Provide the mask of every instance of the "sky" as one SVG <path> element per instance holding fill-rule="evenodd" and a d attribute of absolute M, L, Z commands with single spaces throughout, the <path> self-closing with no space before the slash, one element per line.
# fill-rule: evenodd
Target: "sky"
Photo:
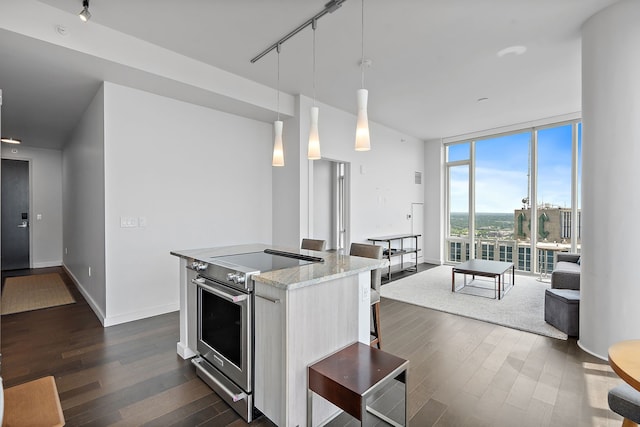
<path fill-rule="evenodd" d="M 475 177 L 476 193 L 476 212 L 509 213 L 522 207 L 522 199 L 528 197 L 528 183 L 529 145 L 531 138 L 531 132 L 526 132 L 476 141 L 475 147 L 476 155 Z M 548 203 L 554 206 L 571 207 L 571 124 L 551 128 L 538 130 L 538 203 Z M 451 173 L 451 212 L 468 212 L 468 165 L 452 168 Z M 449 146 L 449 161 L 468 159 L 470 143 L 464 143 Z M 578 181 L 580 182 L 580 167 Z"/>

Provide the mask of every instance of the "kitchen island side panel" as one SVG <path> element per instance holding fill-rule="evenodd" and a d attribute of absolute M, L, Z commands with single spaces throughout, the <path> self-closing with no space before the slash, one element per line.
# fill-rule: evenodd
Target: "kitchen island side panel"
<path fill-rule="evenodd" d="M 367 278 L 371 276 L 366 273 L 361 275 L 357 274 L 305 287 L 284 291 L 256 282 L 256 406 L 272 421 L 280 426 L 301 426 L 307 424 L 307 366 L 344 347 L 359 340 L 361 329 L 368 328 L 369 293 L 370 284 Z M 338 408 L 314 395 L 313 425 L 319 425 L 339 412 Z M 279 295 L 279 303 L 260 301 L 263 293 L 274 299 Z M 363 297 L 367 299 L 366 304 L 360 304 Z M 367 325 L 360 325 L 365 318 Z"/>
<path fill-rule="evenodd" d="M 255 286 L 255 397 L 255 406 L 272 421 L 277 425 L 284 425 L 285 416 L 285 407 L 282 403 L 282 398 L 285 394 L 286 361 L 285 357 L 286 353 L 285 343 L 286 331 L 285 311 L 287 291 L 256 281 Z"/>
<path fill-rule="evenodd" d="M 179 288 L 180 294 L 180 340 L 177 344 L 177 352 L 184 360 L 195 356 L 197 352 L 197 292 L 196 285 L 191 283 L 191 279 L 195 278 L 196 273 L 194 271 L 187 269 L 187 260 L 180 257 L 180 284 Z"/>

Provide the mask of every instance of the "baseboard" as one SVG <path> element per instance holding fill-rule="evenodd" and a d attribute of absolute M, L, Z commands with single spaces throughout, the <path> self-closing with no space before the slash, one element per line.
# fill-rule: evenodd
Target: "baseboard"
<path fill-rule="evenodd" d="M 194 351 L 178 342 L 177 345 L 177 353 L 185 360 L 193 357 L 197 355 Z"/>
<path fill-rule="evenodd" d="M 32 268 L 36 269 L 37 268 L 58 267 L 63 265 L 61 260 L 57 260 L 59 261 L 38 262 L 34 262 Z"/>
<path fill-rule="evenodd" d="M 443 265 L 443 264 L 442 260 L 438 259 L 430 259 L 424 258 L 423 261 L 423 263 L 439 265 Z"/>
<path fill-rule="evenodd" d="M 107 327 L 129 322 L 155 316 L 172 312 L 179 311 L 180 307 L 179 302 L 177 302 L 149 308 L 139 311 L 113 316 L 106 317 L 102 311 L 94 300 L 85 289 L 80 282 L 70 270 L 63 263 L 62 266 L 74 283 L 79 291 L 83 296 L 100 321 L 103 327 Z"/>
<path fill-rule="evenodd" d="M 577 343 L 578 347 L 587 353 L 604 361 L 608 361 L 608 357 L 609 356 L 605 357 L 590 350 L 584 346 L 582 344 L 580 340 L 578 339 Z"/>
<path fill-rule="evenodd" d="M 105 315 L 94 300 L 90 295 L 85 289 L 80 282 L 76 277 L 66 265 L 62 264 L 62 267 L 74 283 L 76 287 L 83 296 L 89 305 L 96 315 L 103 326 L 105 326 Z"/>
<path fill-rule="evenodd" d="M 103 324 L 106 327 L 112 326 L 133 321 L 151 317 L 172 312 L 179 311 L 180 307 L 178 302 L 177 302 L 159 306 L 145 309 L 145 310 L 128 313 L 115 316 L 110 316 L 105 318 Z"/>

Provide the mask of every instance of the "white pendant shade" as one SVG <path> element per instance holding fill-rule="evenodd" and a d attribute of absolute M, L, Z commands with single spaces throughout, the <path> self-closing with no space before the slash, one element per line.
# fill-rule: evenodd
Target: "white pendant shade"
<path fill-rule="evenodd" d="M 308 147 L 308 160 L 317 160 L 321 158 L 320 144 L 319 137 L 318 125 L 319 107 L 311 107 L 310 113 L 311 121 L 309 138 Z"/>
<path fill-rule="evenodd" d="M 370 150 L 370 140 L 368 120 L 367 110 L 368 94 L 368 90 L 364 89 L 359 89 L 357 92 L 357 123 L 356 132 L 355 151 L 366 151 Z"/>
<path fill-rule="evenodd" d="M 283 122 L 279 120 L 274 122 L 274 144 L 273 153 L 272 166 L 277 166 L 279 167 L 284 166 L 284 162 L 283 143 L 282 138 Z"/>

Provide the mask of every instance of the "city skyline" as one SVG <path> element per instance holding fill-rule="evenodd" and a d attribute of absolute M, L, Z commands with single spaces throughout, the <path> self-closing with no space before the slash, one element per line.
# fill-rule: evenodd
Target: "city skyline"
<path fill-rule="evenodd" d="M 476 213 L 509 213 L 524 206 L 522 200 L 529 195 L 528 183 L 529 167 L 529 145 L 532 138 L 531 131 L 506 135 L 475 141 L 475 196 Z M 538 130 L 538 172 L 537 201 L 538 205 L 549 204 L 556 207 L 569 208 L 571 204 L 571 180 L 572 124 Z M 450 188 L 450 212 L 463 213 L 468 211 L 468 165 L 451 168 Z M 469 159 L 469 142 L 461 144 L 450 145 L 448 151 L 449 161 Z M 580 159 L 581 143 L 581 126 L 578 125 L 578 153 Z M 581 166 L 579 161 L 578 174 L 578 185 L 581 177 Z M 580 197 L 578 197 L 578 207 L 580 207 Z"/>

